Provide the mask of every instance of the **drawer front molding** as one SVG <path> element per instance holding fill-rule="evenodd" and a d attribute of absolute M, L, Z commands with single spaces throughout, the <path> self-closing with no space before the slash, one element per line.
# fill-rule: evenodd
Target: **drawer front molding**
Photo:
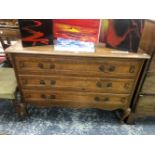
<path fill-rule="evenodd" d="M 40 75 L 59 74 L 75 75 L 94 76 L 99 76 L 104 77 L 102 76 L 117 77 L 128 77 L 133 78 L 136 76 L 140 69 L 141 65 L 141 59 L 136 61 L 132 59 L 124 59 L 104 58 L 101 59 L 95 58 L 93 60 L 89 58 L 82 59 L 78 58 L 74 58 L 72 59 L 68 57 L 59 58 L 56 57 L 52 58 L 54 57 L 48 58 L 51 56 L 47 57 L 44 57 L 40 56 L 40 58 L 28 56 L 27 55 L 22 57 L 17 55 L 16 57 L 15 55 L 15 60 L 18 72 L 20 72 L 20 74 L 42 74 Z"/>
<path fill-rule="evenodd" d="M 34 89 L 38 90 L 37 89 L 62 90 L 82 91 L 93 92 L 100 92 L 118 93 L 130 93 L 132 90 L 134 86 L 134 80 L 132 79 L 127 79 L 105 78 L 95 78 L 77 77 L 64 76 L 60 76 L 56 75 L 58 76 L 19 76 L 20 85 L 21 84 L 23 89 L 30 89 L 28 90 Z"/>

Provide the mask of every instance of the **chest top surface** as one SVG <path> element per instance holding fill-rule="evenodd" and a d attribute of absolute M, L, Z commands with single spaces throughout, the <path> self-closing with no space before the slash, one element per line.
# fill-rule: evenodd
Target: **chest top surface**
<path fill-rule="evenodd" d="M 52 45 L 44 46 L 26 47 L 22 47 L 21 41 L 18 41 L 17 43 L 13 45 L 6 49 L 5 53 L 10 53 L 27 54 L 32 54 L 53 55 L 71 56 L 92 57 L 103 57 L 120 58 L 129 58 L 146 59 L 150 59 L 150 56 L 147 54 L 142 52 L 140 53 L 134 53 L 126 51 L 122 51 L 114 49 L 101 47 L 96 47 L 95 52 L 91 53 L 93 52 L 87 53 L 89 52 L 76 52 L 60 51 L 55 51 L 53 46 Z"/>

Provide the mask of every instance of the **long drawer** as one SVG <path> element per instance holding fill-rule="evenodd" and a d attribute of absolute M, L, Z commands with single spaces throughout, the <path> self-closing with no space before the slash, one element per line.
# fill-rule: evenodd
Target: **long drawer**
<path fill-rule="evenodd" d="M 122 94 L 124 95 L 112 94 L 107 94 L 95 93 L 91 93 L 75 92 L 77 93 L 62 91 L 25 91 L 24 90 L 23 95 L 25 102 L 35 104 L 39 104 L 37 105 L 42 106 L 57 105 L 55 106 L 63 105 L 61 106 L 65 105 L 79 107 L 88 107 L 105 108 L 114 109 L 120 107 L 127 107 L 128 105 L 129 100 L 130 96 L 128 95 Z"/>
<path fill-rule="evenodd" d="M 141 93 L 148 94 L 155 94 L 155 73 L 148 73 L 146 77 L 142 88 Z"/>
<path fill-rule="evenodd" d="M 153 115 L 155 115 L 155 95 L 140 95 L 139 98 L 137 105 L 137 112 L 138 114 L 143 116 L 144 115 L 150 115 L 148 116 Z"/>
<path fill-rule="evenodd" d="M 41 56 L 41 55 L 37 57 L 33 55 L 16 55 L 15 57 L 15 61 L 17 69 L 20 75 L 21 74 L 32 74 L 47 75 L 52 74 L 75 75 L 96 76 L 100 76 L 123 77 L 130 77 L 134 78 L 137 75 L 141 65 L 142 60 L 129 59 L 125 59 L 105 58 L 100 58 L 80 57 L 71 57 L 63 56 L 65 57 L 55 56 Z"/>
<path fill-rule="evenodd" d="M 134 84 L 134 80 L 132 79 L 125 79 L 105 78 L 94 78 L 78 77 L 62 76 L 56 75 L 58 76 L 19 76 L 20 85 L 21 85 L 23 89 L 34 89 L 39 90 L 37 89 L 43 90 L 41 89 L 48 90 L 63 90 L 82 91 L 94 92 L 111 93 L 130 93 L 132 89 Z"/>

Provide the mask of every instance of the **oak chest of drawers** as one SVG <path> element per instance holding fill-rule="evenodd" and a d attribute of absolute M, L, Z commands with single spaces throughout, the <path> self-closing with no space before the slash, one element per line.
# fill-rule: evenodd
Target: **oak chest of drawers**
<path fill-rule="evenodd" d="M 77 108 L 98 108 L 107 110 L 111 110 L 122 109 L 124 113 L 121 120 L 125 119 L 130 113 L 130 105 L 141 70 L 145 61 L 149 56 L 145 54 L 141 54 L 121 52 L 116 50 L 97 47 L 95 53 L 79 53 L 59 52 L 54 51 L 52 46 L 33 47 L 25 48 L 22 47 L 20 42 L 15 45 L 8 48 L 6 52 L 10 54 L 13 59 L 16 75 L 18 82 L 21 95 L 22 103 L 22 107 L 26 107 L 28 104 L 32 104 L 36 106 L 43 107 L 59 106 Z"/>
<path fill-rule="evenodd" d="M 142 117 L 155 116 L 155 21 L 153 21 L 149 20 L 145 22 L 145 25 L 143 35 L 140 44 L 140 48 L 138 49 L 144 51 L 147 53 L 151 56 L 151 59 L 148 59 L 144 66 L 138 85 L 137 90 L 135 96 L 133 100 L 132 112 L 129 117 L 127 121 L 129 123 L 133 123 L 136 118 Z"/>

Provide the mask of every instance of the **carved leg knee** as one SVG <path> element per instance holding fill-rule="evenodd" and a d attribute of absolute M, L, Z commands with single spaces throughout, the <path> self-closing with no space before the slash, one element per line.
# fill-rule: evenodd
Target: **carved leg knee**
<path fill-rule="evenodd" d="M 127 118 L 125 122 L 128 124 L 132 124 L 130 125 L 134 124 L 135 116 L 133 113 L 131 113 L 128 118 Z"/>
<path fill-rule="evenodd" d="M 124 113 L 120 120 L 122 124 L 123 122 L 124 124 L 124 120 L 130 115 L 131 111 L 130 107 L 129 109 L 128 107 L 125 111 L 124 109 Z"/>
<path fill-rule="evenodd" d="M 20 118 L 24 118 L 28 115 L 26 105 L 22 103 L 18 104 L 16 106 L 16 111 Z"/>

